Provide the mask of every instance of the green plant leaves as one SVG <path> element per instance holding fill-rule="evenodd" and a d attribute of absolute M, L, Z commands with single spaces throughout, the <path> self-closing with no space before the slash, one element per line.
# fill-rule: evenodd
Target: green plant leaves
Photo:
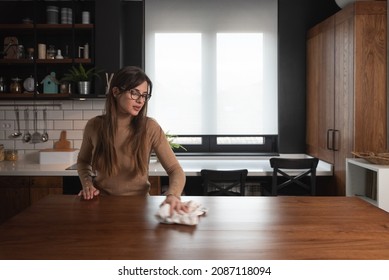
<path fill-rule="evenodd" d="M 88 81 L 92 80 L 93 77 L 101 78 L 99 74 L 104 70 L 99 70 L 95 67 L 86 70 L 82 64 L 78 64 L 80 65 L 78 67 L 74 66 L 71 67 L 68 72 L 64 74 L 64 78 L 62 80 L 75 82 L 84 81 Z"/>

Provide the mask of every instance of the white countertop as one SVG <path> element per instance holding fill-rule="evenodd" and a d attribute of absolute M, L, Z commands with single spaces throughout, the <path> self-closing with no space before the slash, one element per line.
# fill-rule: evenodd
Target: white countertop
<path fill-rule="evenodd" d="M 364 168 L 372 170 L 377 172 L 378 171 L 385 169 L 389 169 L 389 165 L 385 165 L 369 163 L 366 159 L 360 158 L 346 158 L 346 162 L 350 162 L 354 164 L 355 165 L 360 166 Z"/>
<path fill-rule="evenodd" d="M 260 156 L 247 156 L 243 157 L 237 156 L 214 156 L 210 157 L 200 156 L 180 156 L 178 159 L 187 176 L 200 176 L 200 169 L 217 169 L 221 170 L 238 169 L 248 169 L 250 176 L 271 176 L 272 172 L 269 161 L 270 157 Z M 0 176 L 78 176 L 77 170 L 65 170 L 73 164 L 41 164 L 34 162 L 30 162 L 21 158 L 17 161 L 0 161 Z M 167 174 L 159 162 L 154 158 L 152 158 L 149 167 L 149 176 L 166 176 Z M 317 176 L 333 176 L 333 169 L 332 165 L 319 160 L 317 171 Z M 300 154 L 281 154 L 280 157 L 306 157 L 306 155 Z"/>

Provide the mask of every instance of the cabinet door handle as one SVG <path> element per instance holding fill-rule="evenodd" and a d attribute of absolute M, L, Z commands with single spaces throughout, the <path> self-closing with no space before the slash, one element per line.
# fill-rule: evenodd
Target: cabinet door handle
<path fill-rule="evenodd" d="M 327 141 L 326 139 L 327 149 L 329 150 L 333 150 L 333 148 L 334 132 L 333 134 L 334 130 L 332 129 L 328 129 L 327 132 Z M 330 141 L 331 143 L 333 145 L 330 145 Z M 332 141 L 329 140 L 331 139 Z M 331 138 L 330 136 L 331 134 Z"/>
<path fill-rule="evenodd" d="M 339 145 L 335 145 L 339 143 L 339 137 L 340 131 L 338 130 L 333 130 L 333 151 L 337 151 L 339 150 L 339 146 L 338 148 Z"/>

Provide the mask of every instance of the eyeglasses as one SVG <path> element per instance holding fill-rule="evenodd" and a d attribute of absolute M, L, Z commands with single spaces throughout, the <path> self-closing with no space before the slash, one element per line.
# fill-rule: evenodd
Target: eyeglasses
<path fill-rule="evenodd" d="M 124 92 L 133 100 L 139 100 L 141 97 L 146 102 L 151 98 L 151 94 L 150 93 L 146 94 L 142 94 L 136 89 L 131 89 Z"/>

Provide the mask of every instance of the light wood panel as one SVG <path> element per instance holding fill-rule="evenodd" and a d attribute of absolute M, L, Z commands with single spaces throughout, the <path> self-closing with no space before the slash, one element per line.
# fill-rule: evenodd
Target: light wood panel
<path fill-rule="evenodd" d="M 323 160 L 334 164 L 335 192 L 327 194 L 345 195 L 345 159 L 352 156 L 351 151 L 365 152 L 369 151 L 378 152 L 386 150 L 387 131 L 386 56 L 387 58 L 386 43 L 387 34 L 386 1 L 360 1 L 349 5 L 333 16 L 313 28 L 308 33 L 307 56 L 308 66 L 307 70 L 318 74 L 307 73 L 307 137 L 309 141 L 307 147 L 307 153 L 318 157 Z M 316 128 L 309 120 L 318 118 Z M 309 43 L 314 40 L 318 42 L 315 44 Z M 317 147 L 310 147 L 316 143 Z"/>

